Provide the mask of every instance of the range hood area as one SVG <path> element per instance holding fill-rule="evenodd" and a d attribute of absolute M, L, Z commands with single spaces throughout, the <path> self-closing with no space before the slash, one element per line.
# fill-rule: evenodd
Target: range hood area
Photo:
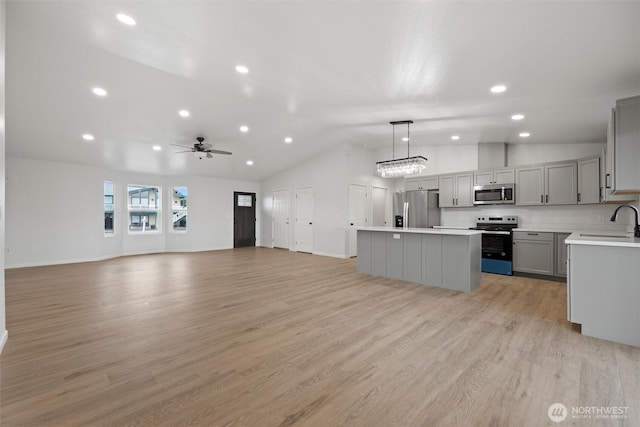
<path fill-rule="evenodd" d="M 507 153 L 508 147 L 506 142 L 491 142 L 487 143 L 478 143 L 478 170 L 500 168 L 507 166 Z"/>

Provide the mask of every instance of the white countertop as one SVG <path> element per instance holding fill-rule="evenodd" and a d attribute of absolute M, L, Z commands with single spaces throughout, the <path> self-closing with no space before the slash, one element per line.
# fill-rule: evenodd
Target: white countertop
<path fill-rule="evenodd" d="M 467 236 L 481 234 L 482 232 L 477 230 L 461 229 L 432 228 L 406 228 L 384 227 L 378 227 L 371 226 L 367 227 L 358 227 L 357 230 L 368 231 L 390 232 L 393 233 L 405 233 L 428 234 L 446 235 Z"/>
<path fill-rule="evenodd" d="M 632 233 L 608 232 L 590 232 L 582 231 L 582 232 L 573 232 L 565 241 L 566 244 L 581 245 L 609 246 L 622 247 L 631 247 L 640 249 L 640 238 L 634 238 Z"/>

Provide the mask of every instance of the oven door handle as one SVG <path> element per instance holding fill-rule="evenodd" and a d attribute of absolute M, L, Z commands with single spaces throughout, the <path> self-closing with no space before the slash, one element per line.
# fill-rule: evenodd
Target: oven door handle
<path fill-rule="evenodd" d="M 495 231 L 483 230 L 482 233 L 485 234 L 503 235 L 509 235 L 512 233 L 509 231 Z"/>

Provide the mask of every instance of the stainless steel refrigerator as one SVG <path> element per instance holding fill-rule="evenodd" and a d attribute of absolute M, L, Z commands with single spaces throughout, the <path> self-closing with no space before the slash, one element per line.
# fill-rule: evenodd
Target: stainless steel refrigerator
<path fill-rule="evenodd" d="M 438 204 L 438 193 L 434 191 L 418 190 L 398 192 L 393 194 L 393 212 L 394 224 L 397 227 L 422 228 L 427 228 L 440 225 L 440 210 Z"/>

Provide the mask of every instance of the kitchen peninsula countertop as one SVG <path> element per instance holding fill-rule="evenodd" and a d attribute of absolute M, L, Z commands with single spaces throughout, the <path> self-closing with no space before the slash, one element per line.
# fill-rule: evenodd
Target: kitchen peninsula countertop
<path fill-rule="evenodd" d="M 632 233 L 610 232 L 603 231 L 599 232 L 580 231 L 572 233 L 565 241 L 566 244 L 575 245 L 583 245 L 606 246 L 623 247 L 640 248 L 640 238 L 635 238 Z"/>

